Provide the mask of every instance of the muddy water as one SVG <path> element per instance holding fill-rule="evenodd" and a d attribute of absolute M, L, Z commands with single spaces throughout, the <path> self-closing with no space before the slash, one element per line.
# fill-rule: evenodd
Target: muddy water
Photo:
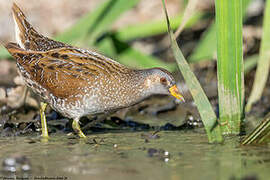
<path fill-rule="evenodd" d="M 82 141 L 76 138 L 60 134 L 52 136 L 48 142 L 43 142 L 38 138 L 26 137 L 0 138 L 0 157 L 1 163 L 7 158 L 24 156 L 28 159 L 27 163 L 31 169 L 30 171 L 23 171 L 17 165 L 17 173 L 12 173 L 3 171 L 4 167 L 1 167 L 0 177 L 3 179 L 8 177 L 20 179 L 21 177 L 32 179 L 36 178 L 67 179 L 110 179 L 114 180 L 129 179 L 150 179 L 159 180 L 169 179 L 173 180 L 180 179 L 239 179 L 246 177 L 257 179 L 268 179 L 270 176 L 270 150 L 267 146 L 253 147 L 239 147 L 237 138 L 227 138 L 225 144 L 221 145 L 212 145 L 208 144 L 205 134 L 191 131 L 173 131 L 171 132 L 161 132 L 158 134 L 159 138 L 155 138 L 145 139 L 146 136 L 142 137 L 142 132 L 111 133 L 90 135 L 88 141 Z"/>

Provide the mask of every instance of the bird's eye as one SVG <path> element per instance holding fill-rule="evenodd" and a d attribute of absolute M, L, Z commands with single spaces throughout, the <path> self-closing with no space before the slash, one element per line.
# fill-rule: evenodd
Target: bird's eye
<path fill-rule="evenodd" d="M 162 77 L 161 79 L 160 77 L 160 83 L 164 85 L 167 85 L 167 81 L 166 78 Z"/>

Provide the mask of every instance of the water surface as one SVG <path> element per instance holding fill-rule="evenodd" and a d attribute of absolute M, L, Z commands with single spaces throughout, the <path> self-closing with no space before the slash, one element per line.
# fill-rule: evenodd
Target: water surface
<path fill-rule="evenodd" d="M 266 146 L 239 147 L 238 138 L 227 138 L 225 144 L 221 145 L 214 145 L 208 144 L 205 134 L 191 131 L 166 131 L 157 133 L 161 137 L 156 139 L 141 137 L 147 132 L 133 132 L 109 133 L 89 135 L 89 140 L 85 141 L 62 134 L 52 136 L 48 142 L 42 142 L 39 137 L 12 137 L 0 139 L 0 159 L 2 163 L 6 157 L 26 156 L 31 164 L 31 171 L 21 171 L 19 170 L 15 173 L 0 172 L 0 177 L 12 177 L 33 179 L 37 177 L 77 179 L 90 179 L 101 180 L 105 179 L 120 180 L 124 179 L 135 180 L 142 179 L 157 180 L 172 179 L 170 180 L 185 179 L 240 179 L 244 177 L 250 177 L 260 179 L 269 179 L 270 175 L 270 149 Z M 98 143 L 94 143 L 93 138 Z"/>

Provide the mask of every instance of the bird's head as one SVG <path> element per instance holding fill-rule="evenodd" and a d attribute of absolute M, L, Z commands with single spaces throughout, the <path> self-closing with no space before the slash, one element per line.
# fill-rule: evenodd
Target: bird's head
<path fill-rule="evenodd" d="M 164 69 L 160 68 L 153 68 L 147 70 L 147 75 L 145 79 L 144 84 L 151 94 L 169 94 L 173 96 L 183 102 L 184 102 L 184 98 L 183 97 L 179 91 L 176 85 L 176 83 L 171 73 Z"/>

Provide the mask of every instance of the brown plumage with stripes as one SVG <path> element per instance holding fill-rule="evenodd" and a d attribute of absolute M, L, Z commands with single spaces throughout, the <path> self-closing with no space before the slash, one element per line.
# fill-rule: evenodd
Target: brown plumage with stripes
<path fill-rule="evenodd" d="M 10 53 L 17 61 L 17 66 L 27 86 L 40 96 L 43 101 L 41 108 L 42 132 L 44 137 L 48 136 L 45 116 L 44 111 L 47 103 L 54 109 L 69 118 L 74 119 L 73 123 L 73 127 L 80 137 L 86 137 L 80 129 L 79 122 L 80 117 L 90 114 L 95 114 L 112 112 L 121 108 L 124 108 L 135 104 L 154 94 L 170 94 L 181 100 L 184 100 L 176 87 L 174 78 L 169 72 L 164 69 L 159 68 L 145 69 L 143 70 L 131 69 L 117 62 L 94 51 L 79 48 L 64 44 L 45 37 L 37 32 L 30 24 L 23 13 L 15 3 L 12 8 L 15 25 L 16 39 L 17 43 L 10 43 L 5 46 Z"/>

